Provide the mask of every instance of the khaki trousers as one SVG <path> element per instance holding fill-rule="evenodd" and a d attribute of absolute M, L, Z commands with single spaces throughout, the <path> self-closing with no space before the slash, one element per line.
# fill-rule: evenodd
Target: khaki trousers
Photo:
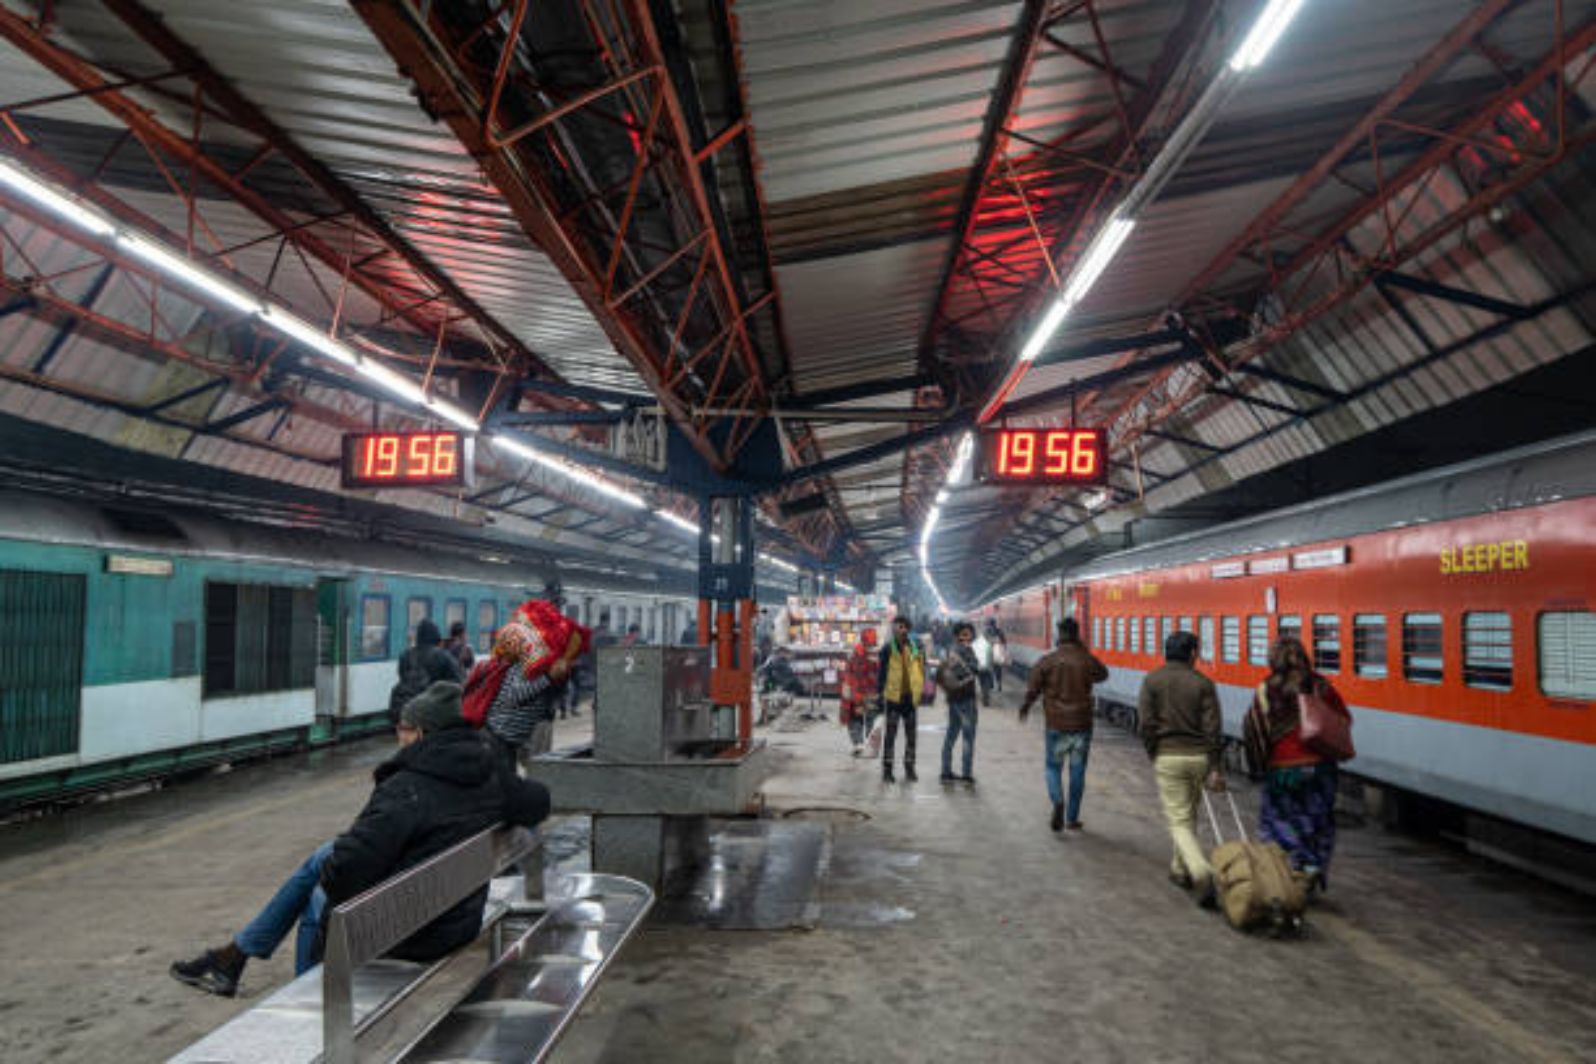
<path fill-rule="evenodd" d="M 1189 875 L 1199 891 L 1211 880 L 1212 870 L 1204 854 L 1195 830 L 1198 807 L 1204 782 L 1209 770 L 1208 756 L 1201 754 L 1165 754 L 1155 757 L 1154 768 L 1162 806 L 1173 844 L 1172 873 L 1178 876 Z"/>

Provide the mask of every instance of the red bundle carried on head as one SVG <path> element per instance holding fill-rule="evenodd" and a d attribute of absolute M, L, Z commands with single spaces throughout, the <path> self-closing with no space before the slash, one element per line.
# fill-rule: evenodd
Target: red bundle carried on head
<path fill-rule="evenodd" d="M 592 648 L 592 633 L 590 629 L 561 614 L 558 608 L 548 601 L 533 599 L 524 603 L 513 612 L 511 624 L 505 627 L 514 630 L 515 655 L 522 663 L 526 676 L 531 679 L 548 672 L 555 662 L 563 660 L 569 666 L 577 656 Z"/>

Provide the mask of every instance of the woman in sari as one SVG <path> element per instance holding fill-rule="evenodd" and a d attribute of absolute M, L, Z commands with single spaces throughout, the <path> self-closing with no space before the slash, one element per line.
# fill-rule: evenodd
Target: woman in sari
<path fill-rule="evenodd" d="M 1315 696 L 1334 712 L 1347 716 L 1344 701 L 1325 677 L 1313 671 L 1307 650 L 1299 639 L 1284 636 L 1276 644 L 1270 654 L 1270 674 L 1258 688 L 1244 722 L 1244 741 L 1251 774 L 1264 780 L 1258 836 L 1283 848 L 1294 867 L 1308 879 L 1310 890 L 1324 891 L 1335 840 L 1334 812 L 1338 782 L 1337 763 L 1312 749 L 1302 740 L 1300 696 Z"/>

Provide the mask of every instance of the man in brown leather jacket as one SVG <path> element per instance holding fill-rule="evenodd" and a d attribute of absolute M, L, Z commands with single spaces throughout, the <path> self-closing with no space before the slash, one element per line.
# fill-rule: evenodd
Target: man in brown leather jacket
<path fill-rule="evenodd" d="M 1044 776 L 1052 804 L 1051 829 L 1058 832 L 1065 824 L 1066 814 L 1061 776 L 1063 763 L 1067 756 L 1070 766 L 1067 825 L 1075 831 L 1083 827 L 1079 817 L 1093 726 L 1092 686 L 1108 679 L 1108 669 L 1081 644 L 1079 623 L 1073 618 L 1066 618 L 1058 624 L 1058 646 L 1033 668 L 1018 717 L 1023 724 L 1034 702 L 1041 696 L 1046 722 L 1046 738 Z"/>

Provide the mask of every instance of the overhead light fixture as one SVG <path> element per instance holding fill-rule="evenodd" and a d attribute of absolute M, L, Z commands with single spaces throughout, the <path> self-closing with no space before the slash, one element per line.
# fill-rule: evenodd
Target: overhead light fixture
<path fill-rule="evenodd" d="M 666 510 L 656 510 L 655 516 L 680 529 L 696 537 L 702 533 L 698 524 L 681 517 L 673 512 Z"/>
<path fill-rule="evenodd" d="M 98 211 L 75 197 L 61 193 L 10 162 L 0 159 L 0 183 L 59 218 L 96 237 L 110 237 L 116 232 L 114 223 Z"/>
<path fill-rule="evenodd" d="M 645 508 L 647 504 L 643 498 L 574 463 L 544 453 L 516 438 L 502 433 L 493 433 L 490 438 L 494 445 L 499 448 L 567 478 L 585 487 L 633 508 Z"/>
<path fill-rule="evenodd" d="M 777 568 L 786 571 L 796 573 L 800 571 L 799 566 L 770 554 L 760 552 L 757 556 L 758 560 L 763 561 Z"/>
<path fill-rule="evenodd" d="M 1062 297 L 1062 302 L 1069 308 L 1081 301 L 1100 277 L 1129 236 L 1135 225 L 1135 219 L 1115 214 L 1092 242 L 1081 261 L 1072 272 Z"/>
<path fill-rule="evenodd" d="M 201 292 L 241 313 L 258 314 L 265 308 L 260 298 L 210 272 L 196 267 L 192 261 L 145 237 L 123 231 L 115 234 L 115 244 L 130 255 L 154 267 L 180 283 Z"/>
<path fill-rule="evenodd" d="M 1071 305 L 1060 298 L 1054 302 L 1032 333 L 1030 338 L 1020 352 L 1019 360 L 1023 363 L 1033 362 L 1047 345 L 1071 309 Z"/>
<path fill-rule="evenodd" d="M 949 498 L 949 494 L 946 488 L 939 490 L 935 497 L 935 501 L 939 506 L 947 502 Z"/>
<path fill-rule="evenodd" d="M 429 409 L 440 417 L 467 431 L 475 432 L 480 430 L 480 423 L 476 417 L 447 400 L 434 396 L 428 396 L 427 405 Z"/>
<path fill-rule="evenodd" d="M 300 344 L 346 366 L 355 366 L 359 360 L 356 354 L 325 331 L 310 324 L 278 306 L 268 306 L 261 314 L 262 321 Z"/>
<path fill-rule="evenodd" d="M 372 381 L 393 395 L 415 405 L 426 406 L 426 395 L 419 383 L 368 357 L 359 359 L 354 367 L 358 373 Z"/>
<path fill-rule="evenodd" d="M 1230 69 L 1238 73 L 1256 68 L 1264 61 L 1303 5 L 1304 0 L 1270 0 L 1229 62 Z"/>

